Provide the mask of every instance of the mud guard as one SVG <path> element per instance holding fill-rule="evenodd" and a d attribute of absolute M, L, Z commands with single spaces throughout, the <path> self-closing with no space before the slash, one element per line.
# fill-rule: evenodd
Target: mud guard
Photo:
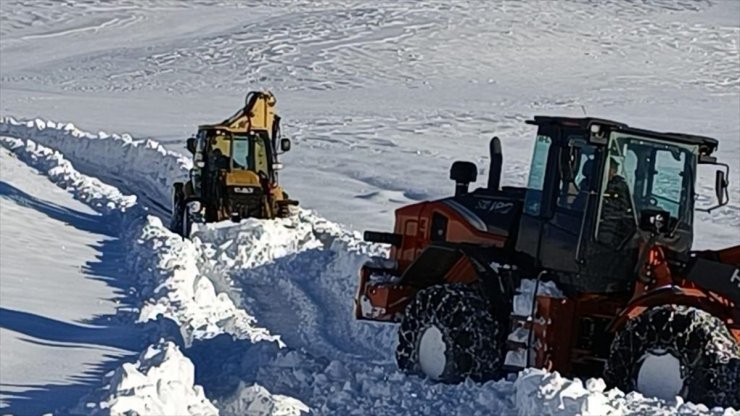
<path fill-rule="evenodd" d="M 496 258 L 507 258 L 497 256 L 497 249 L 490 247 L 477 247 L 451 243 L 437 242 L 429 245 L 424 250 L 405 271 L 402 275 L 387 282 L 379 281 L 371 281 L 370 275 L 376 273 L 394 276 L 394 269 L 378 268 L 366 263 L 361 269 L 358 289 L 355 299 L 355 318 L 378 321 L 399 321 L 407 305 L 413 298 L 416 292 L 429 287 L 442 284 L 478 284 L 494 311 L 496 316 L 509 318 L 511 312 L 514 293 L 519 284 L 510 268 L 506 273 L 492 268 Z"/>
<path fill-rule="evenodd" d="M 666 286 L 652 290 L 634 299 L 614 318 L 607 328 L 607 331 L 614 332 L 621 330 L 628 321 L 644 312 L 648 308 L 667 304 L 671 304 L 691 306 L 706 311 L 719 318 L 725 320 L 732 317 L 732 311 L 728 309 L 727 305 L 723 305 L 709 297 L 707 293 L 699 289 L 681 287 L 680 286 Z"/>
<path fill-rule="evenodd" d="M 708 250 L 693 252 L 697 257 L 722 263 L 731 265 L 740 266 L 740 245 L 734 246 L 719 250 Z"/>
<path fill-rule="evenodd" d="M 688 268 L 687 279 L 701 287 L 726 297 L 736 305 L 740 305 L 740 267 L 698 257 L 691 260 Z"/>
<path fill-rule="evenodd" d="M 449 283 L 463 283 L 470 284 L 478 281 L 485 294 L 492 302 L 496 309 L 500 308 L 510 312 L 512 299 L 519 282 L 515 282 L 513 278 L 506 278 L 491 266 L 497 258 L 507 258 L 503 256 L 496 256 L 499 250 L 493 247 L 482 247 L 443 242 L 436 242 L 429 245 L 406 270 L 401 277 L 400 282 L 405 285 L 420 289 L 435 285 Z"/>

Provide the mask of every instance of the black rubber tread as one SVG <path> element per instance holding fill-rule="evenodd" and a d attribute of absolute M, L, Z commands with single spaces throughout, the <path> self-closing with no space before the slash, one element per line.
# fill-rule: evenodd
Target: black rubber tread
<path fill-rule="evenodd" d="M 432 325 L 438 326 L 446 346 L 446 366 L 439 380 L 451 383 L 458 382 L 468 377 L 477 381 L 487 380 L 498 375 L 503 359 L 503 340 L 500 323 L 491 315 L 489 305 L 476 288 L 461 284 L 433 286 L 419 291 L 408 306 L 398 332 L 399 341 L 396 352 L 396 357 L 399 368 L 412 374 L 423 374 L 419 361 L 419 344 L 424 331 Z"/>
<path fill-rule="evenodd" d="M 176 183 L 173 193 L 172 211 L 169 226 L 170 231 L 182 236 L 183 234 L 183 216 L 185 213 L 185 205 L 183 200 L 182 191 L 182 183 Z M 179 184 L 179 189 L 177 189 Z"/>
<path fill-rule="evenodd" d="M 609 385 L 617 387 L 626 392 L 635 390 L 641 357 L 648 351 L 657 349 L 667 351 L 679 359 L 681 363 L 682 376 L 685 380 L 681 395 L 686 400 L 711 406 L 733 407 L 740 410 L 740 345 L 736 342 L 726 326 L 720 319 L 700 309 L 681 305 L 665 305 L 651 308 L 629 321 L 626 326 L 615 338 L 611 346 L 609 359 L 605 367 L 604 378 Z"/>

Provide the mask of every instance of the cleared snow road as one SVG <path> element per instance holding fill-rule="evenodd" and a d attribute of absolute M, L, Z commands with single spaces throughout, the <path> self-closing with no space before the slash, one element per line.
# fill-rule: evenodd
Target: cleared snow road
<path fill-rule="evenodd" d="M 128 277 L 121 273 L 123 254 L 108 217 L 99 215 L 30 167 L 14 158 L 6 149 L 0 149 L 0 348 L 3 352 L 0 362 L 0 413 L 9 412 L 18 415 L 39 414 L 72 405 L 121 358 L 141 349 L 140 337 L 129 325 L 112 320 L 117 308 L 126 306 L 125 282 Z"/>

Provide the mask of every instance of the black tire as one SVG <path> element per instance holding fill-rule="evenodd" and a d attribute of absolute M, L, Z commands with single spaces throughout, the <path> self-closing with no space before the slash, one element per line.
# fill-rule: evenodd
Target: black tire
<path fill-rule="evenodd" d="M 686 400 L 707 405 L 740 408 L 740 345 L 736 342 L 723 322 L 715 316 L 696 308 L 680 305 L 667 305 L 652 308 L 629 321 L 626 326 L 615 338 L 611 346 L 610 356 L 605 368 L 604 377 L 607 383 L 627 392 L 639 389 L 637 379 L 645 354 L 652 351 L 656 354 L 668 352 L 678 359 L 683 382 L 680 394 Z"/>
<path fill-rule="evenodd" d="M 432 286 L 418 292 L 413 300 L 408 306 L 398 332 L 399 340 L 396 352 L 397 363 L 400 369 L 413 374 L 425 375 L 420 360 L 420 345 L 423 334 L 434 325 L 441 335 L 445 348 L 444 355 L 445 359 L 443 372 L 434 378 L 440 381 L 452 383 L 458 382 L 468 377 L 477 381 L 483 381 L 497 376 L 501 367 L 503 351 L 503 340 L 500 323 L 491 315 L 489 303 L 482 297 L 476 289 L 467 285 L 456 284 Z"/>
<path fill-rule="evenodd" d="M 183 216 L 185 213 L 185 208 L 183 190 L 183 183 L 175 183 L 173 189 L 173 194 L 172 209 L 169 227 L 169 230 L 182 236 L 183 228 Z"/>

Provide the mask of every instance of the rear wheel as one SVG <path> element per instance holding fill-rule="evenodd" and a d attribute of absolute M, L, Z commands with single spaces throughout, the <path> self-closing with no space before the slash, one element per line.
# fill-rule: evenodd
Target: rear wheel
<path fill-rule="evenodd" d="M 721 320 L 702 310 L 682 305 L 666 305 L 652 308 L 629 321 L 625 328 L 614 339 L 604 375 L 607 382 L 625 391 L 636 390 L 647 396 L 671 400 L 677 395 L 693 402 L 705 404 L 709 406 L 740 407 L 740 347 Z"/>
<path fill-rule="evenodd" d="M 488 303 L 473 286 L 458 285 L 438 285 L 419 291 L 407 308 L 404 318 L 399 329 L 399 343 L 397 347 L 396 356 L 399 368 L 408 372 L 425 375 L 435 380 L 447 382 L 457 382 L 469 377 L 475 380 L 483 380 L 495 377 L 502 363 L 502 338 L 500 334 L 501 328 L 490 312 Z"/>

